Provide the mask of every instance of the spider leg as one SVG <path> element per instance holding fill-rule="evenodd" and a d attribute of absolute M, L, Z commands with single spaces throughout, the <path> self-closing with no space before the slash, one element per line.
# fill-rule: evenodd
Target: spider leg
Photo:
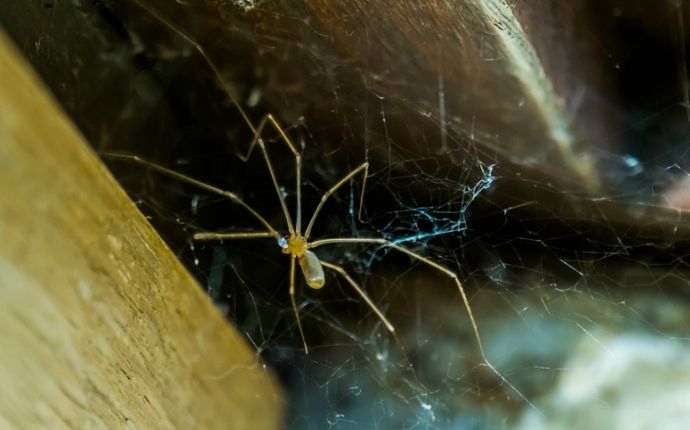
<path fill-rule="evenodd" d="M 198 241 L 215 240 L 223 240 L 262 238 L 273 236 L 272 232 L 233 232 L 225 233 L 203 232 L 194 234 L 193 239 Z M 291 259 L 290 268 L 290 280 L 289 293 L 293 311 L 304 347 L 305 354 L 308 354 L 308 349 L 299 314 L 295 298 L 296 292 L 295 284 L 296 286 L 296 258 L 294 255 Z"/>
<path fill-rule="evenodd" d="M 322 195 L 322 198 L 314 211 L 304 235 L 305 240 L 308 240 L 313 226 L 317 218 L 317 217 L 328 198 L 343 185 L 359 173 L 362 172 L 363 180 L 360 196 L 358 215 L 359 220 L 361 221 L 361 214 L 362 210 L 364 193 L 366 188 L 366 182 L 368 174 L 368 169 L 369 165 L 368 162 L 364 162 L 352 170 L 344 176 Z"/>
<path fill-rule="evenodd" d="M 305 354 L 308 354 L 308 349 L 301 323 L 298 309 L 296 304 L 295 295 L 295 286 L 296 258 L 294 255 L 291 259 L 290 268 L 290 280 L 289 293 L 291 301 L 294 314 L 303 344 Z"/>
<path fill-rule="evenodd" d="M 245 122 L 254 133 L 255 128 L 245 111 L 237 101 L 217 66 L 210 59 L 203 48 L 195 39 L 180 28 L 176 26 L 151 7 L 145 4 L 140 0 L 133 0 L 137 5 L 172 31 L 177 34 L 185 40 L 198 51 L 201 56 L 208 64 L 225 93 L 229 96 L 232 102 L 237 108 Z"/>
<path fill-rule="evenodd" d="M 204 190 L 220 195 L 229 199 L 242 207 L 246 210 L 256 219 L 267 228 L 268 232 L 272 237 L 278 238 L 281 236 L 277 231 L 265 218 L 233 192 L 227 191 L 195 179 L 183 174 L 148 161 L 134 155 L 103 152 L 99 154 L 107 158 L 127 160 L 135 162 L 152 169 L 158 172 L 174 178 L 180 181 L 185 182 Z"/>
<path fill-rule="evenodd" d="M 479 334 L 478 327 L 464 289 L 457 275 L 449 269 L 430 259 L 385 239 L 379 238 L 332 238 L 330 239 L 323 239 L 314 241 L 309 244 L 309 248 L 315 248 L 323 245 L 332 244 L 344 244 L 363 243 L 378 244 L 398 251 L 408 255 L 427 265 L 437 269 L 451 278 L 457 286 L 468 314 L 481 355 L 484 360 L 488 361 L 483 347 L 483 343 Z"/>
<path fill-rule="evenodd" d="M 394 326 L 389 321 L 382 312 L 368 296 L 365 292 L 351 277 L 343 268 L 337 265 L 320 260 L 320 263 L 324 266 L 338 273 L 349 283 L 368 305 L 384 324 L 389 331 L 394 334 L 395 330 Z"/>
<path fill-rule="evenodd" d="M 254 133 L 254 137 L 245 155 L 239 155 L 243 161 L 247 161 L 253 152 L 254 147 L 258 145 L 261 150 L 283 211 L 290 234 L 301 234 L 301 155 L 294 144 L 284 131 L 284 130 L 272 114 L 266 114 L 255 129 L 251 127 Z M 266 124 L 270 124 L 278 133 L 280 137 L 292 153 L 295 159 L 296 183 L 296 201 L 297 205 L 296 212 L 296 227 L 294 226 L 285 201 L 276 177 L 275 172 L 263 139 L 261 137 L 266 127 Z"/>
<path fill-rule="evenodd" d="M 263 154 L 283 211 L 290 234 L 300 234 L 301 228 L 301 155 L 294 144 L 289 138 L 275 118 L 271 114 L 265 115 L 256 128 L 233 94 L 218 68 L 203 48 L 192 36 L 173 24 L 154 9 L 139 0 L 134 0 L 139 6 L 175 33 L 191 44 L 210 67 L 222 89 L 226 93 L 240 113 L 243 119 L 253 133 L 254 137 L 245 155 L 240 155 L 241 160 L 246 161 L 250 156 L 256 144 L 261 148 Z M 273 167 L 261 136 L 266 124 L 270 123 L 278 133 L 295 157 L 296 171 L 296 197 L 297 201 L 296 218 L 296 231 L 291 219 L 285 200 L 280 190 Z"/>
<path fill-rule="evenodd" d="M 259 238 L 274 237 L 274 233 L 269 231 L 263 232 L 229 232 L 225 233 L 209 232 L 198 232 L 193 235 L 193 240 L 198 241 L 226 240 Z"/>
<path fill-rule="evenodd" d="M 401 246 L 388 240 L 380 238 L 328 238 L 314 241 L 309 244 L 309 248 L 315 248 L 323 245 L 332 244 L 348 244 L 361 243 L 376 244 L 396 250 L 405 254 L 441 272 L 451 278 L 455 283 L 460 294 L 473 329 L 474 335 L 485 366 L 486 366 L 504 383 L 508 386 L 527 403 L 536 410 L 539 409 L 505 377 L 501 374 L 489 360 L 485 352 L 483 344 L 473 312 L 467 296 L 457 274 L 446 267 L 422 255 Z"/>

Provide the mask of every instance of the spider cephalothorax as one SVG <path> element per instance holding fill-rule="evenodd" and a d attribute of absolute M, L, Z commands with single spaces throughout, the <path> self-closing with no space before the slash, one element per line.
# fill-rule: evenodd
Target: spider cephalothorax
<path fill-rule="evenodd" d="M 303 256 L 308 249 L 308 242 L 303 236 L 295 234 L 284 236 L 279 239 L 278 243 L 281 247 L 284 254 L 292 255 L 299 258 L 299 257 Z"/>

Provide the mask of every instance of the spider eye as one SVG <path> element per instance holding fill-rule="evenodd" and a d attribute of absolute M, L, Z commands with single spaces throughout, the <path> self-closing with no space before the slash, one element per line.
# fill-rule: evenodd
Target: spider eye
<path fill-rule="evenodd" d="M 281 236 L 278 240 L 278 244 L 281 248 L 286 249 L 288 246 L 288 242 L 286 238 Z"/>

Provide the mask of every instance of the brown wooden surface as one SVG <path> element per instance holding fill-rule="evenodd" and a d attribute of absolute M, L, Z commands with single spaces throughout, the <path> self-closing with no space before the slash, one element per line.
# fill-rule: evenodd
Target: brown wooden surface
<path fill-rule="evenodd" d="M 0 387 L 0 428 L 235 428 L 278 429 L 282 406 L 280 389 L 238 334 L 227 325 L 187 272 L 181 266 L 87 146 L 3 36 L 0 40 L 0 259 Z"/>
<path fill-rule="evenodd" d="M 563 62 L 560 53 L 573 51 L 572 39 L 554 41 L 547 50 L 537 51 L 521 19 L 526 10 L 540 18 L 551 9 L 523 4 L 520 10 L 505 0 L 438 2 L 285 0 L 257 3 L 255 7 L 244 10 L 236 5 L 213 2 L 174 3 L 163 0 L 132 0 L 133 28 L 146 28 L 146 15 L 155 15 L 159 19 L 149 20 L 149 28 L 164 20 L 201 45 L 222 75 L 232 82 L 256 80 L 270 109 L 288 123 L 304 115 L 312 122 L 329 123 L 324 111 L 338 112 L 331 121 L 337 123 L 345 120 L 356 128 L 362 128 L 367 96 L 373 94 L 384 100 L 390 128 L 395 129 L 395 141 L 409 151 L 423 151 L 417 130 L 406 135 L 400 130 L 432 120 L 441 136 L 429 139 L 437 154 L 444 154 L 470 142 L 489 152 L 496 152 L 516 163 L 538 167 L 559 177 L 567 177 L 592 190 L 597 189 L 597 177 L 586 140 L 573 125 L 574 120 L 565 103 L 578 89 L 560 84 L 558 92 L 548 72 Z M 573 27 L 573 17 L 558 22 L 559 26 Z M 380 104 L 372 103 L 370 115 L 380 110 Z M 381 132 L 372 125 L 371 134 Z M 309 111 L 317 105 L 319 112 Z M 561 80 L 562 73 L 553 72 Z"/>

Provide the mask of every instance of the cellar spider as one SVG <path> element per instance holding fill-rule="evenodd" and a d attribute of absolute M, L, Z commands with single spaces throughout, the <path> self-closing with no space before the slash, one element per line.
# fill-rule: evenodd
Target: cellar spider
<path fill-rule="evenodd" d="M 360 222 L 369 163 L 365 162 L 353 169 L 341 178 L 323 194 L 310 219 L 306 229 L 302 233 L 301 168 L 301 155 L 294 144 L 274 117 L 268 113 L 260 122 L 256 128 L 249 122 L 250 127 L 255 134 L 246 154 L 239 157 L 244 161 L 248 160 L 254 148 L 258 146 L 261 151 L 281 206 L 288 232 L 282 233 L 267 221 L 268 220 L 236 194 L 151 162 L 134 155 L 114 153 L 102 153 L 106 157 L 133 161 L 146 167 L 226 198 L 243 208 L 265 228 L 261 231 L 225 232 L 198 232 L 193 235 L 194 241 L 231 240 L 265 238 L 273 238 L 280 252 L 290 257 L 289 294 L 294 315 L 299 330 L 305 353 L 309 353 L 295 298 L 296 284 L 296 267 L 299 266 L 308 287 L 316 290 L 325 286 L 326 280 L 324 268 L 331 270 L 342 277 L 357 293 L 377 316 L 392 335 L 397 338 L 394 326 L 360 286 L 343 267 L 322 259 L 313 251 L 317 248 L 334 244 L 373 244 L 401 252 L 449 277 L 457 288 L 472 326 L 474 336 L 484 363 L 504 382 L 517 392 L 523 399 L 527 400 L 491 363 L 486 356 L 476 320 L 464 288 L 455 272 L 431 259 L 384 238 L 368 237 L 335 237 L 310 240 L 312 229 L 324 205 L 332 194 L 360 173 L 363 183 L 360 193 L 358 215 Z M 261 137 L 267 124 L 273 127 L 294 156 L 296 173 L 296 210 L 294 223 L 277 179 L 265 142 Z"/>
<path fill-rule="evenodd" d="M 246 162 L 256 146 L 260 149 L 283 213 L 288 232 L 282 233 L 268 222 L 266 218 L 236 194 L 216 187 L 133 155 L 110 153 L 104 155 L 114 158 L 131 160 L 161 173 L 227 198 L 244 209 L 264 227 L 264 231 L 226 232 L 200 232 L 193 235 L 193 240 L 200 241 L 273 238 L 280 252 L 290 257 L 289 292 L 292 308 L 306 355 L 309 353 L 295 298 L 296 267 L 299 266 L 308 287 L 318 289 L 324 287 L 326 282 L 324 267 L 339 275 L 350 285 L 381 321 L 389 332 L 397 339 L 394 326 L 360 286 L 343 267 L 321 259 L 315 252 L 316 248 L 336 244 L 371 244 L 401 252 L 450 278 L 460 295 L 473 330 L 473 334 L 484 364 L 502 381 L 532 407 L 537 409 L 519 390 L 498 371 L 488 359 L 468 297 L 457 274 L 446 266 L 384 238 L 370 237 L 335 237 L 310 240 L 312 229 L 325 203 L 332 194 L 355 177 L 362 174 L 362 186 L 359 199 L 358 217 L 360 221 L 369 166 L 368 162 L 363 162 L 342 177 L 324 193 L 313 212 L 304 233 L 302 229 L 302 207 L 301 190 L 302 156 L 283 128 L 271 114 L 265 115 L 256 127 L 233 95 L 218 69 L 198 42 L 149 7 L 136 0 L 137 4 L 175 33 L 190 43 L 207 63 L 224 91 L 231 100 L 254 135 L 246 154 L 239 157 Z M 272 127 L 294 156 L 296 179 L 295 189 L 296 201 L 295 219 L 294 223 L 277 179 L 269 154 L 262 136 L 267 126 Z"/>
<path fill-rule="evenodd" d="M 319 258 L 313 250 L 322 246 L 334 244 L 375 244 L 401 252 L 437 270 L 451 278 L 457 286 L 470 319 L 481 352 L 484 357 L 484 350 L 473 313 L 466 294 L 457 274 L 446 267 L 422 255 L 383 238 L 340 237 L 324 238 L 310 241 L 312 229 L 324 205 L 332 194 L 358 174 L 362 175 L 362 188 L 360 192 L 358 216 L 360 222 L 369 164 L 365 162 L 353 169 L 341 178 L 323 194 L 310 219 L 306 229 L 302 233 L 301 168 L 301 155 L 294 144 L 274 117 L 268 113 L 255 129 L 252 125 L 254 137 L 246 154 L 239 157 L 246 162 L 250 157 L 254 148 L 258 146 L 262 153 L 270 176 L 281 206 L 288 232 L 282 233 L 268 222 L 259 212 L 234 193 L 203 182 L 178 172 L 148 161 L 134 155 L 111 153 L 102 153 L 107 157 L 132 161 L 179 180 L 227 198 L 244 209 L 266 229 L 261 231 L 227 232 L 198 232 L 193 235 L 194 241 L 230 240 L 264 238 L 273 238 L 281 252 L 290 257 L 289 295 L 305 352 L 308 354 L 308 348 L 302 327 L 295 298 L 296 284 L 296 267 L 299 266 L 307 285 L 313 289 L 319 289 L 325 286 L 326 279 L 324 268 L 330 269 L 347 281 L 379 318 L 391 334 L 395 335 L 395 327 L 343 267 Z M 294 223 L 279 184 L 269 154 L 262 136 L 266 124 L 270 124 L 275 130 L 294 156 L 296 172 L 296 211 Z"/>

